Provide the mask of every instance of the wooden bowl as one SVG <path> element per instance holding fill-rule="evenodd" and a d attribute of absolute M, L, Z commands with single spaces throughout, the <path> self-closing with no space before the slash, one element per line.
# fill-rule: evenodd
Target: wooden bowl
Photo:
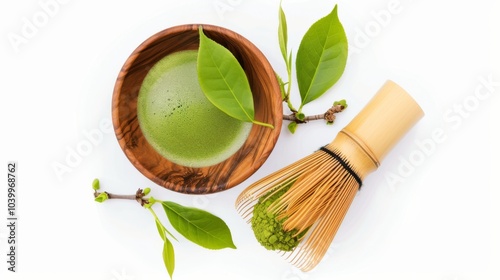
<path fill-rule="evenodd" d="M 201 194 L 212 193 L 228 189 L 237 185 L 253 174 L 267 159 L 274 147 L 280 133 L 282 122 L 282 103 L 280 89 L 273 69 L 263 54 L 250 42 L 239 34 L 221 27 L 209 25 L 202 25 L 206 35 L 231 51 L 238 60 L 247 74 L 254 97 L 255 119 L 264 122 L 274 125 L 272 129 L 257 125 L 253 126 L 247 139 L 241 148 L 229 158 L 213 166 L 197 168 L 188 167 L 176 164 L 163 157 L 148 143 L 141 130 L 137 117 L 137 101 L 142 82 L 148 72 L 157 61 L 169 54 L 177 51 L 198 49 L 199 43 L 198 24 L 171 27 L 152 36 L 141 44 L 130 56 L 125 63 L 120 72 L 115 85 L 112 102 L 112 116 L 116 136 L 121 147 L 125 154 L 134 166 L 144 175 L 156 183 L 166 188 L 177 192 L 193 194 Z"/>

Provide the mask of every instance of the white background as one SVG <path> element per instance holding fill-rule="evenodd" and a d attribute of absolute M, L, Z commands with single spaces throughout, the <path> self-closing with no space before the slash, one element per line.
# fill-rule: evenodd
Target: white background
<path fill-rule="evenodd" d="M 111 97 L 115 79 L 125 59 L 142 41 L 160 30 L 183 23 L 211 23 L 231 29 L 247 37 L 266 55 L 277 72 L 285 74 L 277 40 L 277 0 L 231 0 L 59 1 L 49 9 L 42 7 L 50 0 L 4 1 L 0 4 L 1 93 L 0 110 L 0 161 L 5 174 L 7 160 L 18 161 L 18 273 L 8 273 L 6 261 L 8 230 L 3 221 L 0 227 L 0 279 L 74 279 L 135 280 L 168 278 L 161 257 L 162 244 L 150 214 L 132 201 L 109 201 L 100 205 L 93 201 L 91 181 L 98 176 L 104 190 L 131 195 L 138 187 L 151 187 L 155 197 L 205 209 L 223 218 L 231 229 L 237 250 L 209 251 L 196 246 L 181 238 L 175 244 L 177 266 L 174 279 L 433 279 L 439 280 L 500 279 L 500 186 L 494 175 L 500 171 L 500 131 L 499 4 L 493 1 L 446 1 L 387 0 L 363 1 L 285 0 L 283 5 L 288 18 L 291 48 L 296 51 L 302 36 L 312 23 L 329 12 L 336 3 L 350 43 L 350 55 L 344 76 L 326 95 L 304 108 L 307 114 L 323 113 L 333 100 L 348 99 L 349 107 L 331 127 L 317 121 L 300 127 L 294 136 L 284 129 L 272 154 L 261 169 L 241 185 L 217 195 L 189 196 L 162 189 L 141 175 L 124 156 L 113 133 L 98 126 L 111 119 Z M 234 210 L 234 202 L 239 193 L 253 181 L 312 152 L 333 139 L 337 132 L 355 116 L 387 78 L 396 81 L 418 100 L 426 115 L 388 156 L 379 169 L 368 177 L 350 209 L 326 257 L 311 273 L 301 273 L 276 254 L 265 250 L 254 239 L 250 228 Z M 85 135 L 98 129 L 103 136 L 76 162 L 73 152 L 88 141 Z M 0 211 L 6 220 L 6 183 L 2 183 Z M 53 169 L 56 164 L 68 165 L 68 172 L 58 175 Z M 489 90 L 482 88 L 481 79 L 495 81 Z M 433 132 L 443 134 L 438 144 L 432 138 Z M 474 97 L 477 88 L 488 96 Z M 298 92 L 294 87 L 294 102 L 298 103 Z M 423 153 L 422 143 L 427 143 L 427 154 Z"/>

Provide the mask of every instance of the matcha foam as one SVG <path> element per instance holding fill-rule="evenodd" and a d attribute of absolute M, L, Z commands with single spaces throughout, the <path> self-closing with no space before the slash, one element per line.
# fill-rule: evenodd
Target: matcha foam
<path fill-rule="evenodd" d="M 138 118 L 141 129 L 147 140 L 157 152 L 171 161 L 181 165 L 192 167 L 200 167 L 214 165 L 226 159 L 235 153 L 245 142 L 250 132 L 252 124 L 234 119 L 218 109 L 205 97 L 198 82 L 197 69 L 197 50 L 188 50 L 171 54 L 158 61 L 148 73 L 143 82 L 138 97 Z"/>

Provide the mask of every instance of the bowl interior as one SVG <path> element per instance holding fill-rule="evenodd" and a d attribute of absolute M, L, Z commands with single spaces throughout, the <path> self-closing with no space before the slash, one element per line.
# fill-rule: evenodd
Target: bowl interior
<path fill-rule="evenodd" d="M 249 136 L 241 148 L 234 154 L 223 162 L 212 166 L 196 168 L 188 167 L 176 164 L 161 156 L 146 140 L 141 130 L 137 117 L 137 99 L 142 82 L 153 65 L 168 54 L 183 50 L 197 50 L 199 45 L 198 24 L 171 27 L 152 36 L 139 46 L 128 58 L 120 72 L 115 85 L 112 104 L 112 116 L 116 135 L 122 149 L 128 158 L 139 171 L 154 182 L 170 190 L 185 193 L 198 194 L 218 192 L 235 186 L 250 176 L 265 162 L 275 145 L 280 133 L 282 121 L 282 103 L 280 89 L 273 70 L 266 58 L 251 42 L 236 33 L 221 27 L 209 25 L 202 25 L 204 31 L 207 36 L 230 50 L 240 62 L 248 77 L 254 98 L 255 119 L 264 122 L 274 125 L 274 129 L 253 125 Z"/>

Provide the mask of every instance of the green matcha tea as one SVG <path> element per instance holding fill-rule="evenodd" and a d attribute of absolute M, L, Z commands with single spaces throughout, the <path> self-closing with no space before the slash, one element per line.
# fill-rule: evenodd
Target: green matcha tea
<path fill-rule="evenodd" d="M 252 124 L 237 120 L 227 115 L 214 106 L 204 95 L 199 85 L 197 73 L 197 50 L 189 50 L 174 53 L 165 57 L 155 64 L 143 81 L 138 98 L 138 120 L 142 131 L 147 140 L 157 152 L 171 161 L 181 165 L 192 167 L 200 167 L 214 165 L 226 159 L 236 152 L 244 143 L 250 132 Z"/>

